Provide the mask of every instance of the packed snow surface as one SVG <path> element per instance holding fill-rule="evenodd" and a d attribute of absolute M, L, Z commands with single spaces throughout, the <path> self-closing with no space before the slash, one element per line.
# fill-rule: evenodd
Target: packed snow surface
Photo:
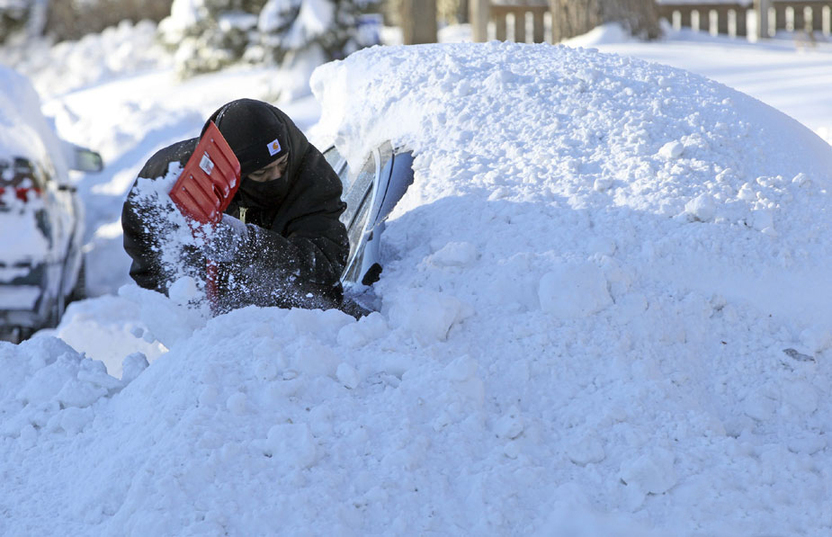
<path fill-rule="evenodd" d="M 829 195 L 832 148 L 799 123 L 748 96 L 688 72 L 585 49 L 494 43 L 374 48 L 317 69 L 311 84 L 324 110 L 315 137 L 332 140 L 355 167 L 369 148 L 387 139 L 415 153 L 415 182 L 393 213 L 383 239 L 388 263 L 375 289 L 383 308 L 359 321 L 338 312 L 247 308 L 208 320 L 185 305 L 194 293 L 188 281 L 179 282 L 169 298 L 129 285 L 102 303 L 146 350 L 115 358 L 111 369 L 44 335 L 17 346 L 0 344 L 0 534 L 124 535 L 249 534 L 629 535 L 824 536 L 832 531 L 828 388 L 832 309 Z"/>

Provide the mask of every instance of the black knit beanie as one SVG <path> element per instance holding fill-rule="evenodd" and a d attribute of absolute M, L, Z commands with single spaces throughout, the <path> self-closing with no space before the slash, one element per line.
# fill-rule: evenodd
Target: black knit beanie
<path fill-rule="evenodd" d="M 242 178 L 266 166 L 291 150 L 288 129 L 278 109 L 267 103 L 250 99 L 240 99 L 229 103 L 217 110 L 210 118 L 217 126 L 240 162 Z"/>

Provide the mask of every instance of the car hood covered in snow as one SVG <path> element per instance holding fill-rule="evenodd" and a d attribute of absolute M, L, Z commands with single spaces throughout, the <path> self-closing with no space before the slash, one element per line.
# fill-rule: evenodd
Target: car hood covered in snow
<path fill-rule="evenodd" d="M 795 121 L 736 91 L 683 71 L 581 49 L 493 43 L 372 49 L 317 69 L 312 84 L 324 111 L 316 135 L 330 138 L 355 167 L 368 149 L 387 139 L 414 150 L 415 181 L 389 220 L 383 252 L 388 262 L 376 287 L 383 309 L 357 322 L 338 312 L 246 308 L 207 321 L 182 305 L 192 297 L 186 285 L 171 291 L 172 299 L 128 285 L 98 308 L 133 312 L 145 326 L 135 333 L 167 351 L 147 368 L 143 354 L 127 356 L 120 381 L 55 338 L 40 337 L 16 347 L 0 343 L 0 497 L 7 515 L 0 519 L 0 533 L 145 534 L 338 534 L 647 535 L 652 527 L 661 535 L 828 534 L 829 407 L 821 402 L 832 380 L 828 364 L 832 307 L 825 271 L 831 262 L 829 201 L 832 148 Z"/>

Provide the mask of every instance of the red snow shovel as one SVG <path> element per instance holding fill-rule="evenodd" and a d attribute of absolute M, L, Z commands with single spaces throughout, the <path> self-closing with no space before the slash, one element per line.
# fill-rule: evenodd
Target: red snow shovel
<path fill-rule="evenodd" d="M 228 144 L 214 123 L 210 122 L 169 195 L 183 215 L 201 224 L 217 224 L 222 218 L 223 213 L 230 203 L 240 184 L 240 163 Z M 217 300 L 217 266 L 215 262 L 207 260 L 206 294 L 212 307 L 216 312 Z"/>
<path fill-rule="evenodd" d="M 210 123 L 170 193 L 171 198 L 183 214 L 202 224 L 216 224 L 221 220 L 223 212 L 230 203 L 240 183 L 240 163 L 228 144 L 214 123 Z"/>

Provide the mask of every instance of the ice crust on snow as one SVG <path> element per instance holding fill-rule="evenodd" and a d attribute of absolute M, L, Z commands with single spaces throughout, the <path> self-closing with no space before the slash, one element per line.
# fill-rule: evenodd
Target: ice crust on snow
<path fill-rule="evenodd" d="M 0 343 L 2 415 L 0 492 L 15 518 L 0 520 L 0 533 L 127 534 L 258 534 L 274 532 L 335 534 L 622 535 L 827 535 L 832 528 L 826 436 L 832 417 L 822 398 L 830 384 L 830 289 L 823 283 L 830 260 L 828 196 L 832 149 L 792 119 L 735 91 L 682 71 L 616 56 L 561 47 L 489 43 L 474 45 L 374 48 L 318 69 L 312 83 L 324 110 L 319 130 L 359 165 L 365 150 L 386 139 L 415 150 L 415 182 L 393 214 L 383 238 L 387 265 L 376 287 L 383 309 L 357 321 L 339 312 L 247 308 L 208 320 L 162 295 L 127 286 L 117 299 L 142 313 L 134 335 L 150 333 L 165 349 L 148 367 L 146 354 L 129 354 L 120 381 L 53 338 L 43 337 L 18 347 Z"/>

